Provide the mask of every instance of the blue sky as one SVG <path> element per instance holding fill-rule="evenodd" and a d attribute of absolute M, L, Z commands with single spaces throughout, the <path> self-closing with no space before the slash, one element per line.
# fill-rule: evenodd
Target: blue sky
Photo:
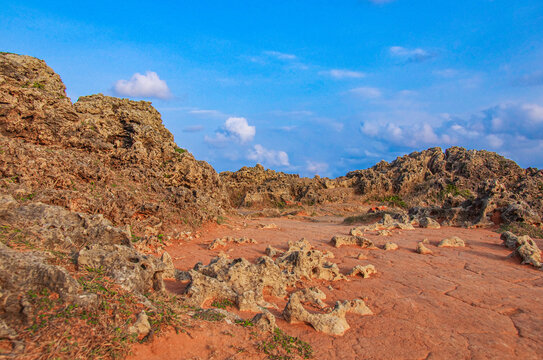
<path fill-rule="evenodd" d="M 368 0 L 210 1 L 149 2 L 94 2 L 89 3 L 57 1 L 49 5 L 39 1 L 0 2 L 0 50 L 30 55 L 44 59 L 61 76 L 73 101 L 83 95 L 98 93 L 152 101 L 178 144 L 192 152 L 197 158 L 210 162 L 218 171 L 235 170 L 258 162 L 269 168 L 304 175 L 339 176 L 409 152 L 435 146 L 446 148 L 454 145 L 496 151 L 524 165 L 543 168 L 543 0 L 472 0 L 468 1 Z"/>

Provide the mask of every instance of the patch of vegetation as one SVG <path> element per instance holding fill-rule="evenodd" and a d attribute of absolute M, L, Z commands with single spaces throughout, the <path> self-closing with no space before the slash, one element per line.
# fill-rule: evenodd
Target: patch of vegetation
<path fill-rule="evenodd" d="M 183 153 L 187 152 L 187 150 L 182 148 L 176 147 L 175 149 L 175 153 L 176 152 L 180 154 L 184 154 Z"/>
<path fill-rule="evenodd" d="M 385 196 L 381 198 L 377 199 L 379 201 L 393 207 L 407 208 L 408 206 L 402 198 L 398 195 L 391 195 L 389 196 Z"/>
<path fill-rule="evenodd" d="M 35 82 L 32 84 L 32 88 L 44 89 L 45 85 L 41 82 Z"/>
<path fill-rule="evenodd" d="M 198 309 L 193 316 L 193 318 L 212 322 L 222 321 L 226 316 L 226 315 L 216 311 L 208 309 Z"/>
<path fill-rule="evenodd" d="M 24 296 L 34 309 L 32 318 L 29 325 L 19 331 L 26 345 L 24 358 L 63 359 L 109 359 L 124 358 L 129 352 L 130 344 L 139 341 L 146 341 L 146 337 L 139 339 L 137 335 L 128 333 L 128 329 L 134 322 L 138 314 L 145 308 L 138 297 L 126 291 L 105 275 L 103 268 L 88 268 L 77 274 L 79 283 L 85 292 L 97 295 L 96 305 L 85 307 L 67 302 L 56 293 L 46 288 L 36 291 L 28 291 Z M 177 331 L 185 326 L 178 317 L 178 299 L 157 294 L 146 294 L 156 310 L 146 311 L 151 325 L 151 334 L 158 334 L 166 327 L 172 327 Z"/>
<path fill-rule="evenodd" d="M 21 229 L 12 227 L 8 225 L 0 225 L 0 242 L 9 247 L 15 249 L 22 249 L 20 250 L 32 249 L 35 247 L 28 237 L 24 235 Z"/>
<path fill-rule="evenodd" d="M 253 327 L 254 325 L 254 323 L 252 321 L 248 320 L 238 320 L 234 321 L 239 325 L 245 327 Z"/>
<path fill-rule="evenodd" d="M 472 199 L 476 197 L 471 193 L 472 192 L 468 189 L 459 190 L 455 184 L 447 184 L 445 188 L 438 193 L 438 197 L 439 199 L 443 199 L 449 194 L 453 195 L 454 196 L 458 196 L 458 195 L 463 197 L 466 199 Z"/>
<path fill-rule="evenodd" d="M 218 218 L 217 219 L 216 221 L 218 225 L 221 225 L 225 223 L 226 222 L 226 218 L 220 215 L 216 217 Z"/>
<path fill-rule="evenodd" d="M 285 334 L 280 328 L 275 328 L 274 333 L 266 340 L 259 343 L 258 348 L 266 354 L 269 359 L 278 360 L 282 360 L 293 359 L 293 355 L 297 355 L 305 359 L 313 358 L 313 350 L 311 345 L 295 337 Z"/>
<path fill-rule="evenodd" d="M 215 308 L 218 308 L 225 309 L 228 307 L 233 307 L 234 305 L 235 304 L 231 301 L 227 299 L 222 299 L 220 300 L 216 300 L 212 302 L 211 306 Z"/>
<path fill-rule="evenodd" d="M 515 222 L 507 224 L 502 224 L 497 231 L 498 233 L 502 233 L 506 231 L 509 231 L 513 233 L 518 236 L 528 235 L 533 238 L 543 239 L 543 229 L 536 226 L 532 225 L 522 222 Z"/>

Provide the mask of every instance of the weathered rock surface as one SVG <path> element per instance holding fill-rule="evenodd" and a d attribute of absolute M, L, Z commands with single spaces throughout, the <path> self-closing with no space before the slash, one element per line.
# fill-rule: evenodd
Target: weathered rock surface
<path fill-rule="evenodd" d="M 334 335 L 343 335 L 350 327 L 346 320 L 345 316 L 347 312 L 352 312 L 361 315 L 373 315 L 372 311 L 365 305 L 364 301 L 358 299 L 351 301 L 337 302 L 334 308 L 328 313 L 311 313 L 304 308 L 302 302 L 306 299 L 307 294 L 299 291 L 292 293 L 283 312 L 283 316 L 287 322 L 291 323 L 302 322 L 308 323 L 318 331 Z"/>
<path fill-rule="evenodd" d="M 386 242 L 383 248 L 386 251 L 391 251 L 396 250 L 398 249 L 398 245 L 396 243 L 392 242 Z"/>
<path fill-rule="evenodd" d="M 529 264 L 535 267 L 542 268 L 541 256 L 541 252 L 539 248 L 535 242 L 527 235 L 521 236 L 517 236 L 509 231 L 505 231 L 507 232 L 502 233 L 500 237 L 503 241 L 504 245 L 508 248 L 515 251 L 510 255 L 518 257 L 522 260 L 522 264 Z"/>
<path fill-rule="evenodd" d="M 334 263 L 327 261 L 327 256 L 318 250 L 312 249 L 312 246 L 304 238 L 294 243 L 289 243 L 289 249 L 276 260 L 276 264 L 282 269 L 294 275 L 298 278 L 316 279 L 320 279 L 333 281 L 345 278 L 340 272 L 338 266 Z"/>
<path fill-rule="evenodd" d="M 433 252 L 433 251 L 429 249 L 425 246 L 423 242 L 419 242 L 417 245 L 416 250 L 416 252 L 423 255 L 432 254 Z"/>
<path fill-rule="evenodd" d="M 439 223 L 433 219 L 429 217 L 423 217 L 423 218 L 419 220 L 419 225 L 424 228 L 438 229 L 441 227 Z"/>
<path fill-rule="evenodd" d="M 147 102 L 139 102 L 100 95 L 82 97 L 75 105 L 66 97 L 65 88 L 59 76 L 42 61 L 28 56 L 0 53 L 0 178 L 2 182 L 2 193 L 9 194 L 17 199 L 36 200 L 46 204 L 58 205 L 68 210 L 92 215 L 101 214 L 115 225 L 130 225 L 137 235 L 154 235 L 175 231 L 215 218 L 228 208 L 226 194 L 219 176 L 208 163 L 196 161 L 189 153 L 175 145 L 172 134 L 163 126 L 159 113 Z"/>
<path fill-rule="evenodd" d="M 162 276 L 167 267 L 161 260 L 149 255 L 144 255 L 131 248 L 120 245 L 90 245 L 79 251 L 77 255 L 77 265 L 81 268 L 101 269 L 106 274 L 118 282 L 125 289 L 143 294 L 149 290 L 162 291 L 164 287 Z"/>
<path fill-rule="evenodd" d="M 355 266 L 349 273 L 347 276 L 353 276 L 360 275 L 364 278 L 369 278 L 372 274 L 376 274 L 377 270 L 375 269 L 374 265 L 369 264 L 364 266 L 360 265 Z"/>
<path fill-rule="evenodd" d="M 366 232 L 373 231 L 392 230 L 396 229 L 409 230 L 413 230 L 414 228 L 410 222 L 408 217 L 400 217 L 396 219 L 390 215 L 385 213 L 382 219 L 378 222 L 373 224 L 360 226 L 355 228 L 351 229 L 351 235 L 356 236 L 362 236 Z"/>
<path fill-rule="evenodd" d="M 149 322 L 147 314 L 143 311 L 139 313 L 137 318 L 134 324 L 128 328 L 128 333 L 133 334 L 135 334 L 141 336 L 145 336 L 150 333 L 151 327 L 151 326 Z"/>
<path fill-rule="evenodd" d="M 255 315 L 251 320 L 254 326 L 262 331 L 270 332 L 273 333 L 276 327 L 276 321 L 275 316 L 268 311 L 266 311 Z"/>
<path fill-rule="evenodd" d="M 464 240 L 460 239 L 459 237 L 453 236 L 454 237 L 447 238 L 440 241 L 437 246 L 440 247 L 465 247 L 465 243 Z"/>
<path fill-rule="evenodd" d="M 256 240 L 249 238 L 244 237 L 240 238 L 230 237 L 232 236 L 227 236 L 227 237 L 215 239 L 209 246 L 208 249 L 213 250 L 217 248 L 226 246 L 228 244 L 251 244 L 249 243 L 257 244 Z"/>
<path fill-rule="evenodd" d="M 27 321 L 31 315 L 33 310 L 31 305 L 26 301 L 24 296 L 29 292 L 37 293 L 45 289 L 56 292 L 67 301 L 76 303 L 83 306 L 90 305 L 96 300 L 96 296 L 81 294 L 81 288 L 78 282 L 62 267 L 48 264 L 49 257 L 45 253 L 35 252 L 20 252 L 11 249 L 0 242 L 0 318 L 9 322 Z"/>
<path fill-rule="evenodd" d="M 54 206 L 37 202 L 19 204 L 11 195 L 0 195 L 0 222 L 16 228 L 24 229 L 24 233 L 33 234 L 29 238 L 40 240 L 41 245 L 51 248 L 59 248 L 67 250 L 76 250 L 88 244 L 121 244 L 131 246 L 130 237 L 127 231 L 114 226 L 101 215 L 91 215 L 72 212 L 58 206 Z"/>
<path fill-rule="evenodd" d="M 373 242 L 370 240 L 361 236 L 349 235 L 335 235 L 331 240 L 332 245 L 337 248 L 344 246 L 349 246 L 353 245 L 362 247 L 363 248 L 374 249 L 376 248 Z"/>

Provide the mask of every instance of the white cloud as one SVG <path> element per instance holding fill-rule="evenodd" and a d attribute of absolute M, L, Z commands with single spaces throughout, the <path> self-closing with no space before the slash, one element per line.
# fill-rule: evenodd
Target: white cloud
<path fill-rule="evenodd" d="M 297 56 L 292 54 L 284 53 L 276 51 L 264 51 L 263 53 L 268 56 L 271 57 L 275 58 L 279 60 L 296 60 L 297 58 Z"/>
<path fill-rule="evenodd" d="M 357 71 L 341 69 L 330 69 L 332 70 L 324 71 L 320 72 L 321 75 L 326 75 L 336 79 L 357 79 L 365 77 L 366 75 L 365 73 Z"/>
<path fill-rule="evenodd" d="M 321 175 L 327 171 L 329 167 L 328 163 L 323 162 L 307 161 L 306 164 L 306 171 L 312 175 L 316 175 L 317 174 Z"/>
<path fill-rule="evenodd" d="M 400 46 L 393 46 L 389 48 L 390 54 L 395 57 L 403 59 L 408 62 L 422 62 L 431 59 L 437 55 L 421 48 L 413 48 L 411 49 Z"/>
<path fill-rule="evenodd" d="M 225 127 L 228 133 L 233 136 L 239 139 L 240 143 L 245 143 L 251 141 L 254 137 L 256 133 L 256 129 L 255 126 L 250 126 L 245 118 L 241 117 L 229 117 L 225 123 Z"/>
<path fill-rule="evenodd" d="M 254 160 L 260 163 L 263 163 L 270 166 L 289 166 L 289 158 L 287 153 L 283 151 L 269 150 L 265 148 L 261 145 L 257 143 L 249 153 L 247 157 L 250 160 Z"/>
<path fill-rule="evenodd" d="M 137 72 L 132 76 L 130 80 L 118 80 L 114 86 L 115 93 L 122 96 L 166 99 L 171 97 L 172 95 L 168 86 L 164 80 L 161 80 L 156 72 L 148 71 L 143 75 Z"/>
<path fill-rule="evenodd" d="M 205 136 L 204 141 L 216 147 L 224 147 L 227 142 L 236 141 L 242 144 L 252 141 L 256 133 L 256 126 L 250 126 L 245 118 L 241 117 L 230 117 L 225 122 L 224 126 L 220 129 L 216 131 L 214 137 Z"/>
<path fill-rule="evenodd" d="M 382 95 L 381 91 L 377 88 L 371 87 L 359 87 L 357 88 L 351 89 L 349 92 L 358 96 L 368 99 L 373 99 L 381 97 Z"/>

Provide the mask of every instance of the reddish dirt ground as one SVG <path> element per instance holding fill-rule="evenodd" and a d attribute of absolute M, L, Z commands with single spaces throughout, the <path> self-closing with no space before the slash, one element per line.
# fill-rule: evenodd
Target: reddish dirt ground
<path fill-rule="evenodd" d="M 303 237 L 310 241 L 316 249 L 333 252 L 340 270 L 345 274 L 356 265 L 374 264 L 379 273 L 367 279 L 356 277 L 348 281 L 327 282 L 321 281 L 307 281 L 308 286 L 316 285 L 327 294 L 326 302 L 331 306 L 338 300 L 363 298 L 375 315 L 367 316 L 348 315 L 347 319 L 352 328 L 342 336 L 333 336 L 316 332 L 310 325 L 302 324 L 290 325 L 280 318 L 280 310 L 271 310 L 277 317 L 277 325 L 287 333 L 310 343 L 317 359 L 543 359 L 543 272 L 526 265 L 521 265 L 518 259 L 508 257 L 511 251 L 502 246 L 498 234 L 490 230 L 456 228 L 397 230 L 390 236 L 366 235 L 380 247 L 389 240 L 400 245 L 397 251 L 365 250 L 352 246 L 336 249 L 328 243 L 334 234 L 347 234 L 351 226 L 341 224 L 341 218 L 315 218 L 312 222 L 305 219 L 267 218 L 248 220 L 232 220 L 226 225 L 209 225 L 201 230 L 201 237 L 186 243 L 178 243 L 167 248 L 179 270 L 187 270 L 200 260 L 205 264 L 222 250 L 231 257 L 244 257 L 252 261 L 262 255 L 268 244 L 284 250 L 288 240 L 297 240 Z M 148 344 L 134 346 L 132 359 L 260 359 L 266 356 L 256 353 L 248 330 L 237 325 L 201 322 L 187 334 L 168 333 Z M 259 244 L 233 245 L 214 250 L 206 250 L 213 239 L 227 235 L 253 237 Z M 465 239 L 466 248 L 438 248 L 434 246 L 442 239 L 453 235 Z M 429 239 L 433 255 L 421 255 L 414 252 L 417 243 L 425 238 Z M 167 283 L 171 292 L 180 292 L 183 286 L 172 281 Z M 278 229 L 260 229 L 259 224 L 275 223 Z M 274 301 L 282 310 L 288 299 L 266 299 Z M 360 261 L 356 257 L 362 251 L 368 258 Z M 242 317 L 249 318 L 255 314 L 241 313 Z"/>

